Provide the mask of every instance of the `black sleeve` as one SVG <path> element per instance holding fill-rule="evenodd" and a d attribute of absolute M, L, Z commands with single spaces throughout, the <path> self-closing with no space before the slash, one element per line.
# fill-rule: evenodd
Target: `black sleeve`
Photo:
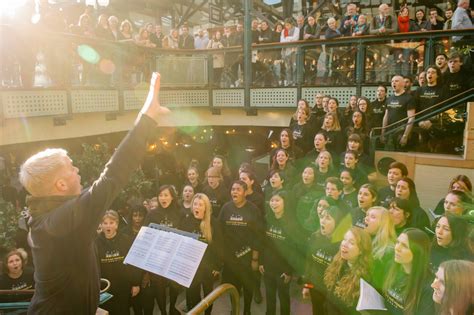
<path fill-rule="evenodd" d="M 408 112 L 408 110 L 412 110 L 415 109 L 416 111 L 416 103 L 415 98 L 408 94 L 407 95 L 407 99 L 406 108 Z"/>
<path fill-rule="evenodd" d="M 78 231 L 78 228 L 91 235 L 95 234 L 102 215 L 127 183 L 131 173 L 137 169 L 146 151 L 146 142 L 148 137 L 156 126 L 156 122 L 148 116 L 143 115 L 138 122 L 121 143 L 107 164 L 99 178 L 94 182 L 90 188 L 86 189 L 76 198 L 66 203 L 57 211 L 51 212 L 45 223 L 45 229 L 47 233 L 56 236 L 61 236 L 68 235 L 73 231 Z"/>

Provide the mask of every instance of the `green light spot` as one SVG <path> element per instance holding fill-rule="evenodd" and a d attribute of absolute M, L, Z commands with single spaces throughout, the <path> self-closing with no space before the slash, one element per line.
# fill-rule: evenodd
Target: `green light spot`
<path fill-rule="evenodd" d="M 77 49 L 77 51 L 80 57 L 87 62 L 93 64 L 97 64 L 100 60 L 100 56 L 96 50 L 91 47 L 87 45 L 79 45 Z"/>

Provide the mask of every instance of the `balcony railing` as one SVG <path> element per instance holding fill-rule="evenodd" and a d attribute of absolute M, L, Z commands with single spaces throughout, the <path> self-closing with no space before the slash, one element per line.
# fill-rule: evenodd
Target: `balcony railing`
<path fill-rule="evenodd" d="M 455 35 L 473 39 L 474 30 L 459 30 L 393 34 L 385 36 L 367 36 L 256 45 L 252 45 L 252 57 L 249 61 L 251 71 L 245 73 L 243 47 L 234 47 L 221 49 L 190 50 L 157 49 L 140 47 L 131 42 L 114 42 L 67 34 L 50 32 L 38 29 L 25 29 L 3 25 L 0 29 L 2 41 L 1 59 L 2 107 L 0 119 L 46 116 L 70 117 L 75 114 L 104 112 L 113 114 L 140 108 L 146 95 L 147 78 L 152 71 L 161 71 L 163 91 L 160 96 L 163 105 L 173 107 L 199 107 L 208 108 L 218 115 L 220 108 L 230 107 L 241 108 L 253 115 L 260 108 L 276 107 L 285 108 L 295 107 L 298 99 L 306 99 L 311 103 L 317 93 L 327 94 L 337 98 L 342 106 L 347 105 L 351 94 L 375 99 L 377 85 L 389 85 L 390 77 L 395 74 L 414 75 L 433 62 L 436 53 L 442 52 L 447 53 L 452 48 L 468 50 L 473 41 L 469 40 L 453 43 L 450 38 Z"/>

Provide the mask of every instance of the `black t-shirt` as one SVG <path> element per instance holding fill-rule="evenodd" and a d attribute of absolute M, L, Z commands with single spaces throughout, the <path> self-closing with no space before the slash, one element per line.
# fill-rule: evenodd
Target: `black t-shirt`
<path fill-rule="evenodd" d="M 467 90 L 472 84 L 472 77 L 469 72 L 462 69 L 456 73 L 452 73 L 448 71 L 443 75 L 443 79 L 444 85 L 447 90 L 446 92 L 448 97 L 452 97 Z M 471 79 L 468 78 L 471 77 Z"/>
<path fill-rule="evenodd" d="M 417 89 L 415 93 L 416 107 L 416 112 L 419 112 L 432 106 L 440 102 L 444 99 L 444 91 L 443 86 L 439 85 L 433 86 L 423 86 Z"/>
<path fill-rule="evenodd" d="M 389 125 L 407 117 L 407 110 L 415 110 L 415 104 L 413 96 L 406 93 L 399 95 L 393 95 L 388 98 L 386 107 L 388 112 L 388 125 Z M 406 125 L 406 121 L 402 123 Z M 393 126 L 392 128 L 397 127 Z"/>
<path fill-rule="evenodd" d="M 246 202 L 241 208 L 237 208 L 237 206 L 231 201 L 225 204 L 222 208 L 218 220 L 221 224 L 222 232 L 222 243 L 226 245 L 223 249 L 225 253 L 224 257 L 227 263 L 239 263 L 239 261 L 250 261 L 252 254 L 252 250 L 259 250 L 262 233 L 263 231 L 262 220 L 260 216 L 258 208 L 251 202 Z"/>
<path fill-rule="evenodd" d="M 29 268 L 25 268 L 22 275 L 18 278 L 14 279 L 5 274 L 0 275 L 0 290 L 29 290 L 34 289 L 34 283 L 33 270 Z M 16 302 L 23 301 L 31 299 L 31 295 L 2 295 L 0 298 L 0 302 Z"/>
<path fill-rule="evenodd" d="M 222 207 L 228 200 L 229 202 L 230 196 L 229 189 L 223 185 L 225 184 L 221 182 L 218 187 L 214 189 L 208 185 L 205 185 L 202 190 L 202 193 L 206 194 L 208 197 L 210 201 L 212 208 L 212 215 L 216 218 L 218 217 Z"/>
<path fill-rule="evenodd" d="M 292 136 L 294 140 L 294 145 L 301 149 L 305 154 L 310 151 L 313 145 L 314 135 L 314 130 L 308 121 L 306 124 L 300 125 L 297 123 L 291 124 L 290 129 L 292 133 Z"/>
<path fill-rule="evenodd" d="M 371 112 L 370 115 L 372 119 L 371 119 L 370 123 L 371 127 L 380 127 L 382 126 L 383 118 L 385 113 L 386 107 L 386 103 L 387 99 L 385 98 L 384 100 L 380 101 L 378 99 L 374 100 L 371 104 L 371 109 L 370 107 Z"/>
<path fill-rule="evenodd" d="M 377 199 L 380 205 L 387 208 L 389 207 L 391 201 L 395 196 L 395 191 L 391 189 L 391 185 L 383 187 L 378 191 L 378 197 Z"/>

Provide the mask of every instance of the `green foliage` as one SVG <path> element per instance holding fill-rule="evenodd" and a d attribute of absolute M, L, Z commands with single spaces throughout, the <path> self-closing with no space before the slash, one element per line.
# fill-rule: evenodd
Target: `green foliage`
<path fill-rule="evenodd" d="M 107 144 L 103 142 L 98 143 L 100 144 L 92 145 L 86 143 L 82 144 L 83 150 L 81 154 L 73 157 L 74 164 L 79 168 L 83 186 L 86 187 L 91 185 L 100 175 L 103 170 L 105 165 L 111 156 L 109 148 Z M 137 169 L 131 176 L 127 185 L 119 195 L 116 201 L 122 204 L 128 201 L 128 200 L 137 198 L 140 199 L 149 193 L 153 183 L 147 179 L 141 169 Z"/>
<path fill-rule="evenodd" d="M 85 143 L 82 144 L 83 151 L 82 154 L 73 157 L 74 164 L 79 168 L 83 186 L 86 187 L 91 185 L 99 176 L 104 168 L 105 164 L 109 160 L 111 155 L 107 143 L 102 142 L 96 145 L 92 145 Z"/>
<path fill-rule="evenodd" d="M 9 249 L 15 247 L 15 243 L 14 239 L 18 228 L 18 224 L 19 214 L 15 208 L 14 205 L 0 198 L 0 248 Z"/>

